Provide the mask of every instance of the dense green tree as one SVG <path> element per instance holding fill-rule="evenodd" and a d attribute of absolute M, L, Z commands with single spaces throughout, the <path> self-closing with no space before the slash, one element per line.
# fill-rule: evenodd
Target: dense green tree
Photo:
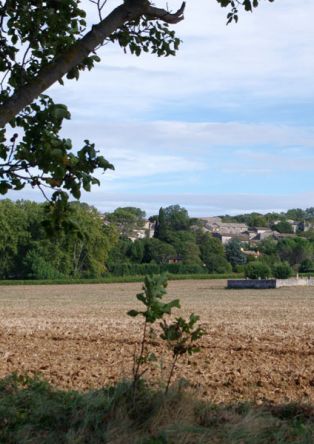
<path fill-rule="evenodd" d="M 14 277 L 22 278 L 41 279 L 55 279 L 68 277 L 72 276 L 79 277 L 78 274 L 72 273 L 73 267 L 72 259 L 68 253 L 63 247 L 61 241 L 56 242 L 52 242 L 48 239 L 43 239 L 30 242 L 22 261 L 21 268 L 17 269 Z"/>
<path fill-rule="evenodd" d="M 165 213 L 163 208 L 161 207 L 159 211 L 159 213 L 155 220 L 155 228 L 154 237 L 162 241 L 167 241 L 169 232 L 165 217 Z"/>
<path fill-rule="evenodd" d="M 200 251 L 199 247 L 195 242 L 191 241 L 183 241 L 181 242 L 177 242 L 176 245 L 176 250 L 180 259 L 181 259 L 184 264 L 195 264 L 202 265 L 202 262 L 200 258 Z"/>
<path fill-rule="evenodd" d="M 305 211 L 299 208 L 295 209 L 291 209 L 286 212 L 286 218 L 289 219 L 296 221 L 302 221 L 305 219 L 305 215 L 306 215 Z"/>
<path fill-rule="evenodd" d="M 185 264 L 196 264 L 201 265 L 202 263 L 200 256 L 200 250 L 196 242 L 196 234 L 190 231 L 190 219 L 186 209 L 177 205 L 172 205 L 168 207 L 160 209 L 156 226 L 155 237 L 162 241 L 166 241 L 174 250 L 180 259 Z"/>
<path fill-rule="evenodd" d="M 292 276 L 293 271 L 289 264 L 286 262 L 280 262 L 282 263 L 278 263 L 274 264 L 272 268 L 273 276 L 278 279 L 286 279 Z"/>
<path fill-rule="evenodd" d="M 249 217 L 247 222 L 249 227 L 264 227 L 268 225 L 267 219 L 262 215 L 258 213 L 251 213 Z"/>
<path fill-rule="evenodd" d="M 274 223 L 275 222 L 281 221 L 286 219 L 285 214 L 283 213 L 279 213 L 273 212 L 271 213 L 266 213 L 264 216 L 268 223 L 268 225 L 272 226 Z"/>
<path fill-rule="evenodd" d="M 172 205 L 163 209 L 164 217 L 165 224 L 169 230 L 173 231 L 188 230 L 190 226 L 190 219 L 188 213 L 186 209 L 178 205 Z"/>
<path fill-rule="evenodd" d="M 194 232 L 182 230 L 178 231 L 173 230 L 168 233 L 168 236 L 167 241 L 173 245 L 176 249 L 176 245 L 182 243 L 187 242 L 191 242 L 196 243 L 196 236 Z"/>
<path fill-rule="evenodd" d="M 305 210 L 305 219 L 307 220 L 311 219 L 309 220 L 314 220 L 314 207 L 310 207 Z"/>
<path fill-rule="evenodd" d="M 106 271 L 105 265 L 114 235 L 110 239 L 108 231 L 104 227 L 102 216 L 94 207 L 84 204 L 74 202 L 71 204 L 72 214 L 72 218 L 78 228 L 66 234 L 65 244 L 67 249 L 71 254 L 72 258 L 72 274 L 75 276 L 83 276 L 97 277 Z"/>
<path fill-rule="evenodd" d="M 196 234 L 197 243 L 199 247 L 200 251 L 200 258 L 202 262 L 206 267 L 209 273 L 226 273 L 231 271 L 231 266 L 224 256 L 224 248 L 222 243 L 219 239 L 215 238 L 209 233 L 204 233 L 199 230 Z"/>
<path fill-rule="evenodd" d="M 291 238 L 283 239 L 278 242 L 277 249 L 277 253 L 279 257 L 282 261 L 287 261 L 290 265 L 294 265 L 301 264 L 302 261 L 306 259 L 313 259 L 313 246 L 311 242 L 303 238 L 299 237 L 294 237 L 296 238 Z"/>
<path fill-rule="evenodd" d="M 176 249 L 171 245 L 156 238 L 146 239 L 144 250 L 143 258 L 143 262 L 148 263 L 152 262 L 159 264 L 164 264 L 168 263 L 170 259 L 176 259 L 177 255 Z"/>
<path fill-rule="evenodd" d="M 25 216 L 17 207 L 14 203 L 8 200 L 0 201 L 0 277 L 3 278 L 14 276 L 16 269 L 16 264 L 18 255 L 24 244 L 28 242 L 30 236 L 27 230 L 27 220 Z"/>
<path fill-rule="evenodd" d="M 224 254 L 224 250 L 222 242 L 218 239 L 214 237 L 209 233 L 197 233 L 197 243 L 199 246 L 201 254 L 201 258 L 206 264 L 206 257 L 213 254 L 223 256 Z"/>
<path fill-rule="evenodd" d="M 129 257 L 132 262 L 140 264 L 143 260 L 145 245 L 145 240 L 143 239 L 138 239 L 140 240 L 135 240 L 129 248 L 127 253 Z"/>
<path fill-rule="evenodd" d="M 220 274 L 224 273 L 228 273 L 232 271 L 232 267 L 230 263 L 222 256 L 221 255 L 212 253 L 213 254 L 210 254 L 206 255 L 206 257 L 203 261 L 209 273 L 216 273 Z"/>
<path fill-rule="evenodd" d="M 145 217 L 146 213 L 139 208 L 133 207 L 119 207 L 111 213 L 106 213 L 106 219 L 111 223 L 115 224 L 123 237 L 129 237 L 133 235 L 135 230 L 142 229 L 144 225 L 145 221 Z"/>
<path fill-rule="evenodd" d="M 45 205 L 25 201 L 13 202 L 5 200 L 0 202 L 0 278 L 50 278 L 75 276 L 80 277 L 90 276 L 97 277 L 105 271 L 105 263 L 110 249 L 117 236 L 112 229 L 104 226 L 102 218 L 96 209 L 85 204 L 70 203 L 71 227 L 70 232 L 62 230 L 58 231 L 58 236 L 49 237 L 43 223 L 46 217 Z"/>
<path fill-rule="evenodd" d="M 276 255 L 277 251 L 277 241 L 269 237 L 261 241 L 258 246 L 259 251 L 263 254 L 269 256 Z"/>
<path fill-rule="evenodd" d="M 312 260 L 307 258 L 302 261 L 300 265 L 299 270 L 302 273 L 310 272 L 314 271 L 314 261 Z"/>
<path fill-rule="evenodd" d="M 110 250 L 108 256 L 107 263 L 109 267 L 113 264 L 120 263 L 125 263 L 130 262 L 130 253 L 129 255 L 132 245 L 132 241 L 129 239 L 124 238 L 120 238 Z"/>
<path fill-rule="evenodd" d="M 290 223 L 286 221 L 282 221 L 278 223 L 273 225 L 272 228 L 274 230 L 280 233 L 292 234 L 293 232 L 293 231 L 292 227 Z"/>
<path fill-rule="evenodd" d="M 270 277 L 271 276 L 271 272 L 270 267 L 266 264 L 262 262 L 258 261 L 254 261 L 256 262 L 252 262 L 245 266 L 245 277 L 249 278 L 250 279 L 266 279 Z"/>
<path fill-rule="evenodd" d="M 226 244 L 225 249 L 225 254 L 228 261 L 232 266 L 235 271 L 237 265 L 242 265 L 246 264 L 247 260 L 247 259 L 246 255 L 242 252 L 242 244 L 239 240 L 235 239 L 232 239 Z"/>

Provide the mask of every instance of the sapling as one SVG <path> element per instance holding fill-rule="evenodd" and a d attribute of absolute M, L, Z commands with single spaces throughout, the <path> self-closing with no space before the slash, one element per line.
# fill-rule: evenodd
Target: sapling
<path fill-rule="evenodd" d="M 147 367 L 142 370 L 142 366 L 150 362 L 156 361 L 157 359 L 155 355 L 147 350 L 147 345 L 148 333 L 152 334 L 152 326 L 149 333 L 148 330 L 148 326 L 153 324 L 158 320 L 162 320 L 164 315 L 170 315 L 173 307 L 180 308 L 180 304 L 178 298 L 167 303 L 162 302 L 163 295 L 166 294 L 167 278 L 167 274 L 162 274 L 160 275 L 153 275 L 145 277 L 143 288 L 143 292 L 136 295 L 137 299 L 145 305 L 145 310 L 141 311 L 133 310 L 128 311 L 128 315 L 132 317 L 142 316 L 144 321 L 142 337 L 138 354 L 135 353 L 133 365 L 133 386 L 135 387 L 143 374 L 147 371 Z"/>
<path fill-rule="evenodd" d="M 176 318 L 175 321 L 169 324 L 164 320 L 160 324 L 162 331 L 161 338 L 166 341 L 169 348 L 172 352 L 172 361 L 168 378 L 165 391 L 167 394 L 174 371 L 178 358 L 185 354 L 192 355 L 192 354 L 200 351 L 200 348 L 196 345 L 196 341 L 202 337 L 205 333 L 204 329 L 201 327 L 196 325 L 200 318 L 196 314 L 192 313 L 187 321 L 181 317 Z"/>
<path fill-rule="evenodd" d="M 143 370 L 143 366 L 157 360 L 156 356 L 148 350 L 147 345 L 149 336 L 155 333 L 152 326 L 158 319 L 162 331 L 159 337 L 166 342 L 168 347 L 172 352 L 172 361 L 165 391 L 167 393 L 169 388 L 178 358 L 185 354 L 191 355 L 199 350 L 196 341 L 203 336 L 205 332 L 201 327 L 196 325 L 200 317 L 192 313 L 187 321 L 181 317 L 176 318 L 175 321 L 168 323 L 164 318 L 165 315 L 171 315 L 172 308 L 180 308 L 180 303 L 178 299 L 173 300 L 167 303 L 162 302 L 162 297 L 166 294 L 167 278 L 167 274 L 158 275 L 146 276 L 144 281 L 143 292 L 138 294 L 136 298 L 145 305 L 145 310 L 141 311 L 135 310 L 128 311 L 128 315 L 133 317 L 142 316 L 144 319 L 143 331 L 140 345 L 138 353 L 134 355 L 133 368 L 133 387 L 135 388 L 138 382 L 148 368 L 147 365 Z"/>

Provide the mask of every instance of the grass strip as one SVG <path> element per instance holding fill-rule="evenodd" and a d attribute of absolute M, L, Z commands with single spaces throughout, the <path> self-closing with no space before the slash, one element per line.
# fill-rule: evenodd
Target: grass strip
<path fill-rule="evenodd" d="M 198 399 L 190 392 L 186 392 L 179 386 L 173 387 L 166 395 L 161 391 L 154 390 L 143 382 L 134 393 L 130 382 L 121 382 L 114 386 L 83 392 L 57 390 L 41 379 L 13 374 L 0 381 L 0 442 L 8 444 L 48 444 L 52 443 L 77 444 L 98 444 L 102 443 L 129 444 L 176 444 L 180 443 L 251 444 L 282 444 L 286 443 L 307 444 L 314 442 L 314 406 L 309 404 L 264 405 L 260 406 L 246 403 L 229 405 L 215 405 Z"/>
<path fill-rule="evenodd" d="M 101 278 L 89 279 L 75 279 L 67 278 L 63 279 L 45 280 L 31 280 L 33 279 L 25 280 L 0 280 L 0 285 L 51 285 L 84 284 L 128 283 L 137 282 L 142 282 L 144 278 L 144 275 L 138 275 L 134 276 L 109 276 Z M 223 279 L 242 278 L 244 277 L 243 273 L 225 274 L 172 274 L 168 273 L 168 280 L 210 280 Z"/>

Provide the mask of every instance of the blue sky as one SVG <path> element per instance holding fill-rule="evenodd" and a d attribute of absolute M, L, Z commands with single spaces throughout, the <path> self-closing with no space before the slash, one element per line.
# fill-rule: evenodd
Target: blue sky
<path fill-rule="evenodd" d="M 103 211 L 111 211 L 118 206 L 139 206 L 150 215 L 157 212 L 160 206 L 179 204 L 187 208 L 190 214 L 196 216 L 239 213 L 256 210 L 262 212 L 314 206 L 314 30 L 313 26 L 314 4 L 312 0 L 277 0 L 273 3 L 263 2 L 253 14 L 243 12 L 237 25 L 225 26 L 226 9 L 222 9 L 215 0 L 195 0 L 187 3 L 185 20 L 174 28 L 183 42 L 177 57 L 160 59 L 149 54 L 139 58 L 124 53 L 117 46 L 107 45 L 100 51 L 102 62 L 91 72 L 84 73 L 78 82 L 66 81 L 65 87 L 53 86 L 50 91 L 55 99 L 68 105 L 73 119 L 64 127 L 64 135 L 73 139 L 76 146 L 80 147 L 86 138 L 93 141 L 106 158 L 115 165 L 115 171 L 101 176 L 101 186 L 84 195 L 83 200 Z M 91 4 L 88 8 L 91 23 L 96 15 Z M 167 2 L 174 9 L 180 6 L 180 1 Z M 108 11 L 117 2 L 108 0 Z M 24 197 L 37 198 L 32 191 Z M 164 6 L 166 2 L 158 0 L 157 5 Z"/>

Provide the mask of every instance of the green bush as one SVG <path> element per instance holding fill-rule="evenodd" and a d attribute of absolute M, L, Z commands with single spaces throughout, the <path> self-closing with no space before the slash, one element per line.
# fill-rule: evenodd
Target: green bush
<path fill-rule="evenodd" d="M 237 265 L 235 268 L 235 272 L 238 273 L 244 273 L 245 269 L 245 265 Z"/>
<path fill-rule="evenodd" d="M 286 279 L 292 276 L 293 272 L 291 267 L 287 262 L 284 262 L 280 263 L 274 264 L 272 271 L 273 271 L 273 276 L 278 279 Z"/>
<path fill-rule="evenodd" d="M 232 271 L 232 267 L 230 263 L 222 256 L 217 254 L 211 254 L 207 256 L 205 261 L 206 267 L 209 273 L 217 273 L 219 274 L 228 273 Z"/>
<path fill-rule="evenodd" d="M 299 269 L 299 270 L 301 273 L 305 273 L 309 272 L 314 271 L 314 262 L 312 260 L 308 259 L 304 259 L 301 263 Z"/>
<path fill-rule="evenodd" d="M 60 272 L 49 262 L 42 257 L 35 251 L 31 251 L 26 255 L 25 262 L 29 262 L 29 272 L 27 277 L 34 279 L 49 279 L 47 280 L 60 279 L 67 277 Z"/>
<path fill-rule="evenodd" d="M 267 264 L 257 261 L 248 264 L 245 268 L 245 277 L 252 279 L 260 279 L 258 278 L 264 279 L 269 278 L 271 274 L 271 271 Z"/>

